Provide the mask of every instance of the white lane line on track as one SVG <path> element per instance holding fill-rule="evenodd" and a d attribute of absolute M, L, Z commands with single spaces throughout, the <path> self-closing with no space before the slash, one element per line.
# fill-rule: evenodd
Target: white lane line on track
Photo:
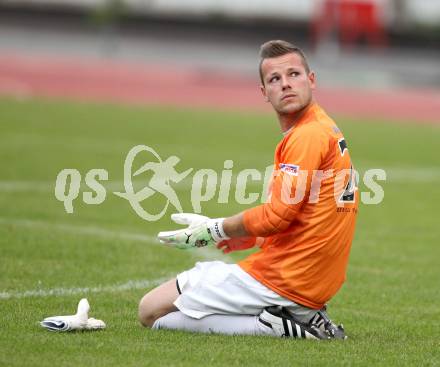
<path fill-rule="evenodd" d="M 34 229 L 38 229 L 67 232 L 78 235 L 94 236 L 111 239 L 118 238 L 123 240 L 132 241 L 147 242 L 152 245 L 159 246 L 164 246 L 158 242 L 155 236 L 121 231 L 114 231 L 92 226 L 86 226 L 59 224 L 36 220 L 0 218 L 0 225 L 10 225 Z M 87 293 L 117 292 L 127 290 L 144 288 L 156 286 L 177 274 L 173 274 L 168 277 L 163 277 L 153 280 L 130 280 L 125 283 L 117 285 L 90 287 L 57 288 L 49 289 L 37 289 L 21 291 L 0 291 L 0 300 L 5 299 L 12 299 L 31 297 L 43 297 L 61 295 L 71 295 Z M 220 259 L 226 262 L 233 262 L 229 256 L 223 254 L 218 250 L 211 247 L 202 249 L 186 250 L 185 254 L 192 256 L 197 260 L 204 260 L 211 261 Z"/>

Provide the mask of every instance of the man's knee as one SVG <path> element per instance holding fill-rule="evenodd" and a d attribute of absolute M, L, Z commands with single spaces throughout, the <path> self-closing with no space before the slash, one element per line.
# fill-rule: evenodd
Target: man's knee
<path fill-rule="evenodd" d="M 150 307 L 149 308 L 148 295 L 147 293 L 141 300 L 139 304 L 138 313 L 138 319 L 142 326 L 151 328 L 156 320 L 160 317 L 153 311 L 155 310 Z"/>
<path fill-rule="evenodd" d="M 151 328 L 156 320 L 170 312 L 177 310 L 173 303 L 177 298 L 179 294 L 178 294 L 176 286 L 176 280 L 173 279 L 154 289 L 145 295 L 141 300 L 139 304 L 138 315 L 139 321 L 143 326 Z"/>

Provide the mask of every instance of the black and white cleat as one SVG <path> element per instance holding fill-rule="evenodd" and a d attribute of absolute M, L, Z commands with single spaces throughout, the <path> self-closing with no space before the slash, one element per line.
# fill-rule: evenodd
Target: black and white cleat
<path fill-rule="evenodd" d="M 331 321 L 326 312 L 325 309 L 318 311 L 309 323 L 300 322 L 285 309 L 277 306 L 274 306 L 265 308 L 259 316 L 259 321 L 266 326 L 272 328 L 276 335 L 283 337 L 289 337 L 301 339 L 328 340 L 335 339 L 344 340 L 347 338 L 342 325 L 337 326 Z"/>

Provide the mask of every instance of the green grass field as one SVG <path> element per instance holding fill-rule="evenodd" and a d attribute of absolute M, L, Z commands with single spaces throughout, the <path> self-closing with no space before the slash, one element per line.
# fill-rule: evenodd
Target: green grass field
<path fill-rule="evenodd" d="M 164 158 L 174 154 L 180 157 L 179 170 L 207 168 L 221 169 L 226 158 L 234 160 L 234 173 L 244 168 L 264 168 L 271 163 L 274 148 L 280 137 L 274 116 L 227 112 L 69 103 L 36 100 L 20 101 L 0 99 L 0 366 L 48 365 L 137 366 L 199 366 L 389 365 L 440 365 L 440 233 L 438 207 L 440 200 L 440 128 L 431 126 L 364 121 L 338 120 L 348 142 L 352 157 L 361 174 L 368 168 L 384 168 L 389 179 L 384 183 L 385 199 L 380 205 L 361 205 L 346 284 L 329 305 L 330 314 L 336 321 L 344 323 L 349 339 L 345 342 L 314 342 L 255 337 L 230 337 L 142 329 L 137 322 L 137 304 L 142 295 L 160 281 L 192 266 L 195 261 L 218 258 L 230 262 L 242 258 L 242 252 L 227 258 L 214 250 L 184 251 L 161 247 L 151 239 L 159 230 L 174 229 L 168 215 L 157 222 L 146 222 L 137 217 L 128 202 L 110 193 L 122 190 L 123 164 L 126 154 L 134 145 L 145 144 L 152 147 Z M 105 168 L 109 173 L 107 199 L 100 205 L 85 205 L 80 197 L 73 202 L 74 214 L 68 214 L 54 195 L 55 178 L 63 168 L 77 168 L 83 176 L 92 168 Z M 91 316 L 104 319 L 108 328 L 102 332 L 61 334 L 50 333 L 40 327 L 38 322 L 48 316 L 73 313 L 81 297 L 87 297 L 92 307 Z M 213 200 L 202 204 L 203 213 L 210 216 L 226 216 L 246 208 L 231 200 L 229 204 L 220 204 Z M 184 183 L 175 187 L 185 211 L 191 211 L 189 185 Z M 145 203 L 152 213 L 163 205 L 163 198 L 156 194 Z"/>

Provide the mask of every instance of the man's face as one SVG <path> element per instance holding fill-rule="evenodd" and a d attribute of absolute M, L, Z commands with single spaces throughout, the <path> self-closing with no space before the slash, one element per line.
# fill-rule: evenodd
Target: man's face
<path fill-rule="evenodd" d="M 315 76 L 313 72 L 307 73 L 302 61 L 301 56 L 295 53 L 290 53 L 285 55 L 277 57 L 265 59 L 261 66 L 264 83 L 261 87 L 262 92 L 267 101 L 271 103 L 276 112 L 280 114 L 294 114 L 300 111 L 310 103 L 312 99 L 312 91 L 315 87 Z"/>

